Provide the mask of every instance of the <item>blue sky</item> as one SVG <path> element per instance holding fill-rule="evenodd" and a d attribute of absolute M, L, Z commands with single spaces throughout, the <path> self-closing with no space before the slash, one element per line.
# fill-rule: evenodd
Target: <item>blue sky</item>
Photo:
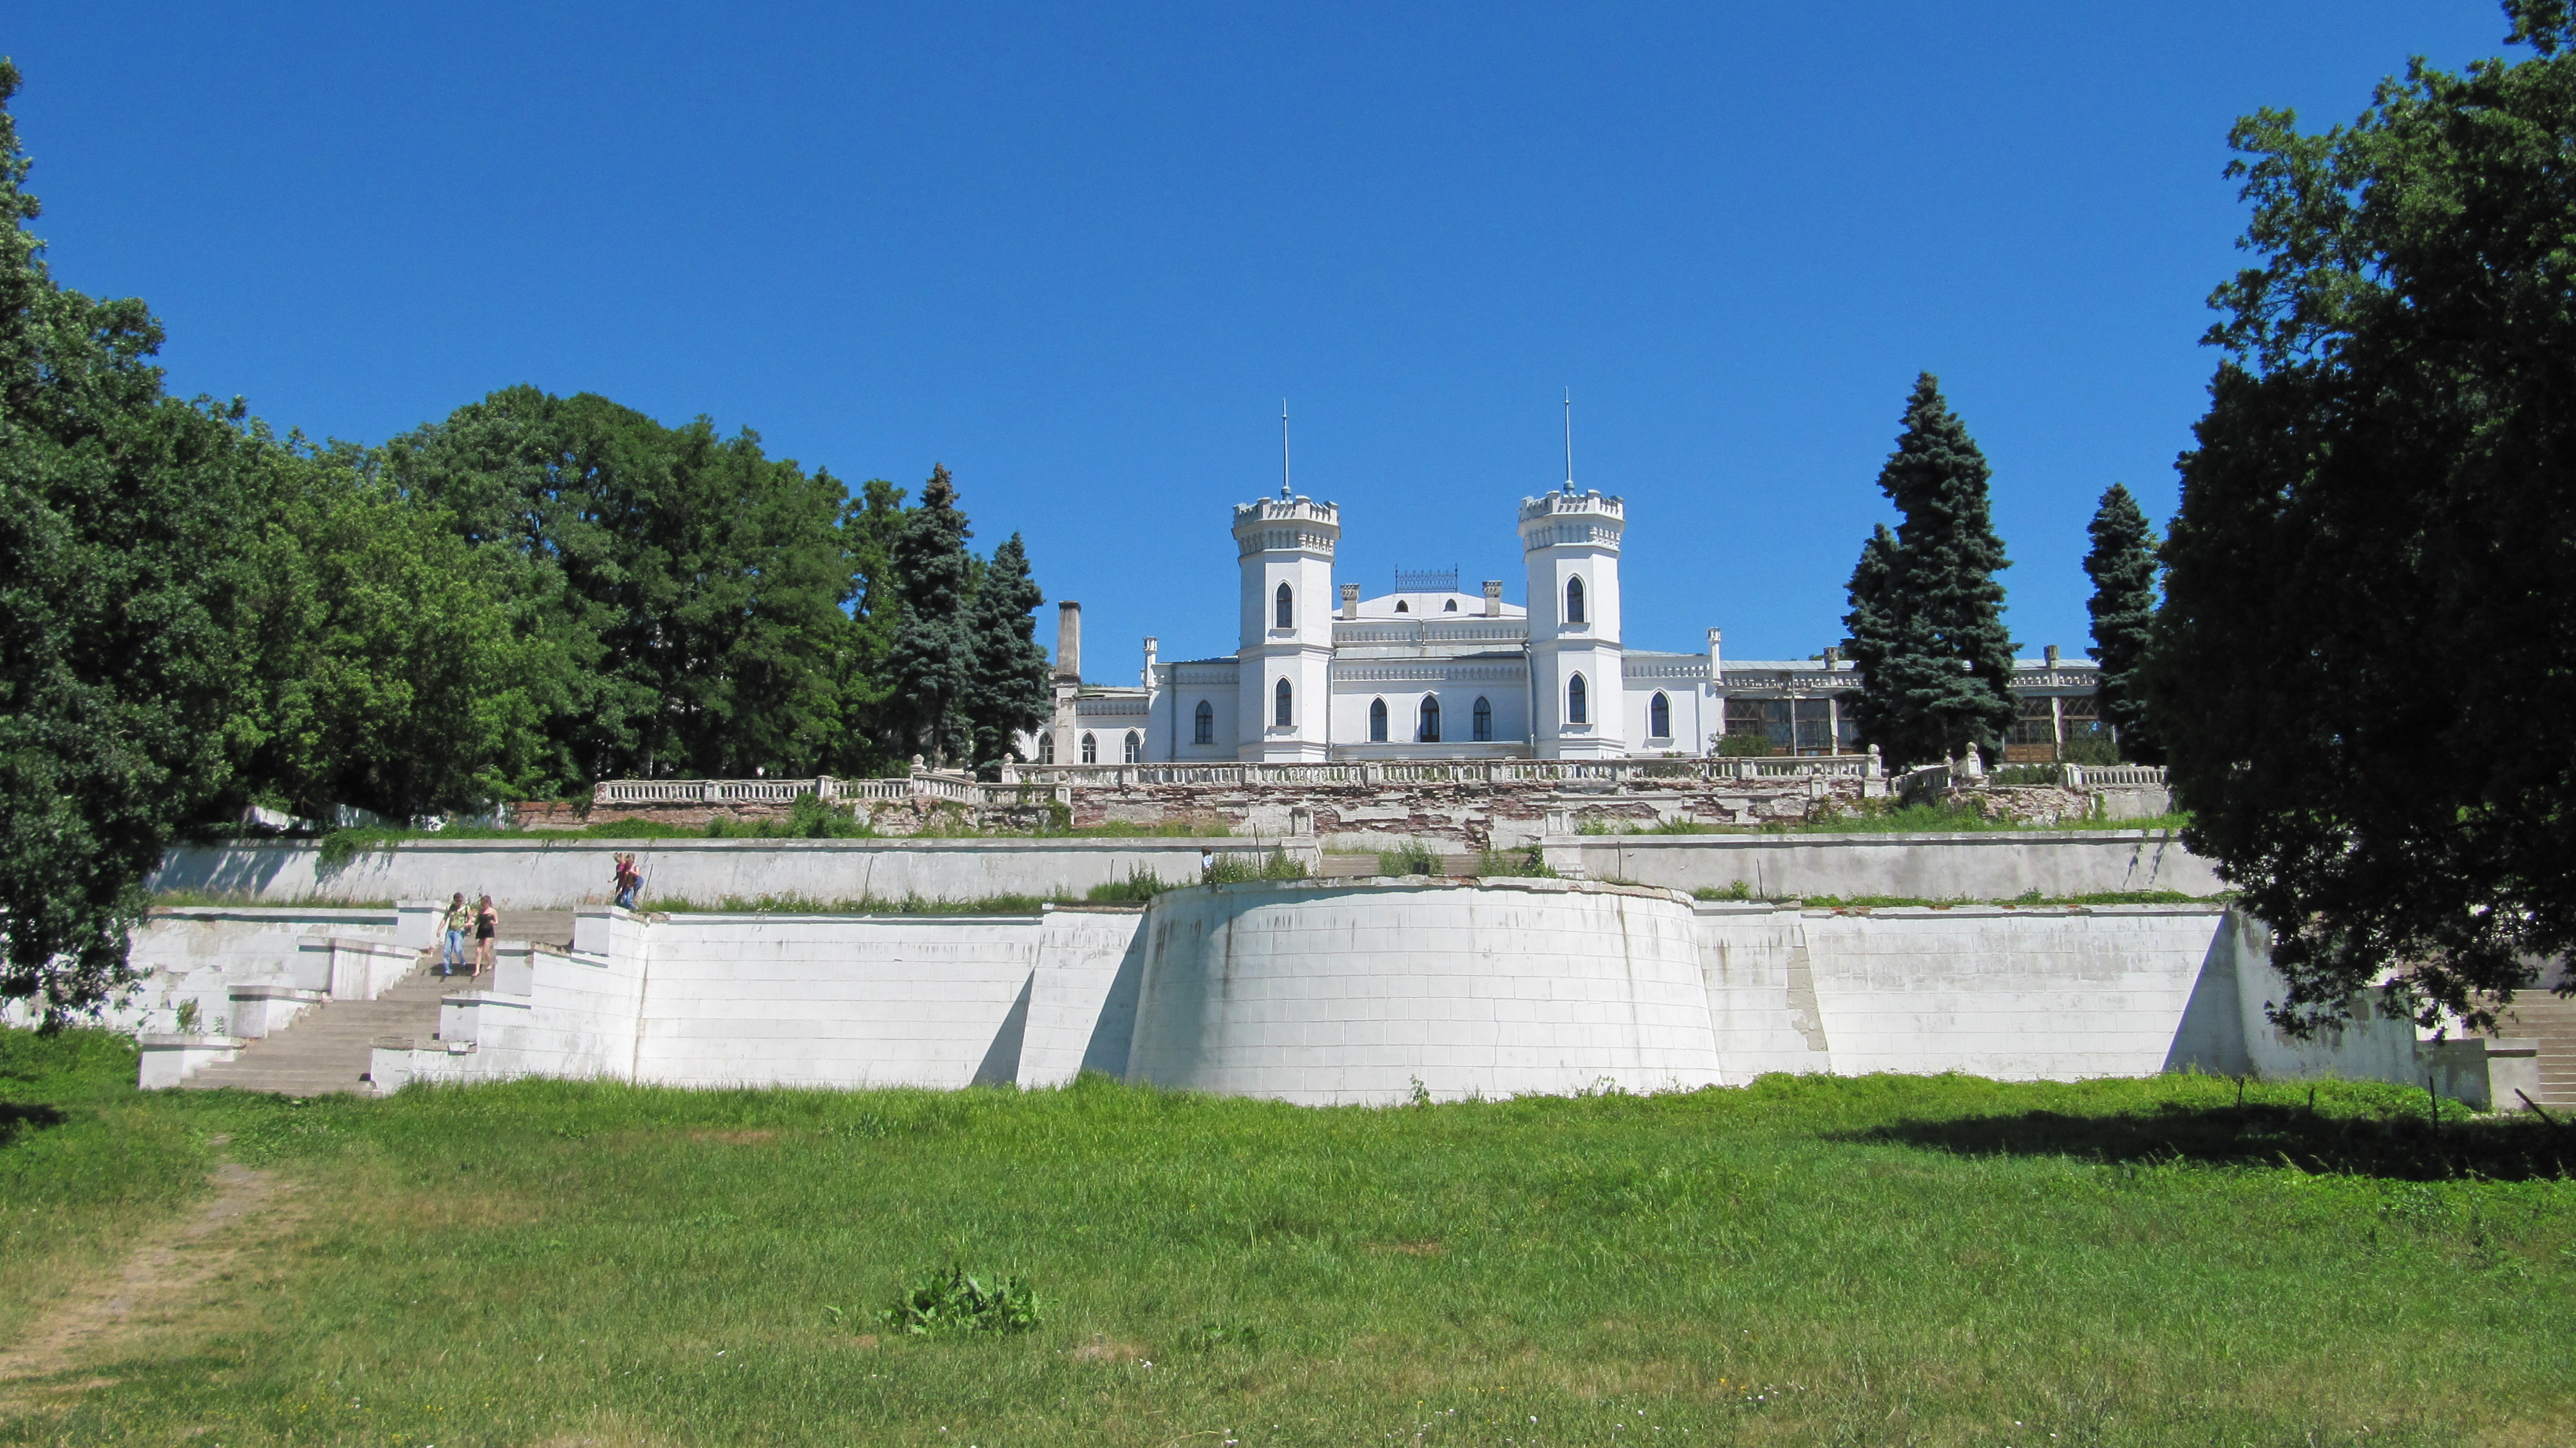
<path fill-rule="evenodd" d="M 16 106 L 58 278 L 90 293 L 144 296 L 168 325 L 172 387 L 246 399 L 279 427 L 374 442 L 512 382 L 599 392 L 672 422 L 701 413 L 848 480 L 954 471 L 983 548 L 1021 531 L 1048 596 L 1085 602 L 1087 674 L 1132 680 L 1141 635 L 1159 634 L 1166 658 L 1231 652 L 1235 615 L 1228 505 L 1276 488 L 1279 399 L 1294 412 L 1297 490 L 1343 505 L 1340 577 L 1382 592 L 1399 566 L 1521 581 L 1513 505 L 1560 480 L 1560 390 L 1574 389 L 1578 481 L 1628 498 L 1628 644 L 1694 650 L 1713 623 L 1735 657 L 1806 657 L 1838 639 L 1850 563 L 1886 503 L 1873 485 L 1914 373 L 1933 370 L 1991 459 L 2016 640 L 2085 647 L 2084 526 L 2104 486 L 2125 480 L 2162 521 L 2215 355 L 2197 343 L 2243 218 L 2223 168 L 2230 120 L 2265 104 L 2344 121 L 2413 53 L 2447 66 L 2501 52 L 2505 20 L 2490 0 L 2114 5 L 1293 6 L 27 6 L 0 35 L 28 82 Z"/>

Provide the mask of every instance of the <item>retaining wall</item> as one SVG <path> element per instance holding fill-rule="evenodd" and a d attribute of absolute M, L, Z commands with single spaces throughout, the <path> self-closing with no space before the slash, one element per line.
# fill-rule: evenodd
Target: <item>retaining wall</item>
<path fill-rule="evenodd" d="M 1224 887 L 1159 896 L 1154 905 L 1128 1076 L 1162 1085 L 1315 1104 L 1400 1101 L 1418 1084 L 1436 1097 L 1574 1092 L 1608 1079 L 1637 1088 L 1695 1087 L 1723 1080 L 1702 981 L 1693 908 L 1669 893 L 1538 880 L 1438 887 L 1320 884 L 1296 888 Z"/>
<path fill-rule="evenodd" d="M 2226 887 L 2209 862 L 2189 853 L 2171 831 L 2003 831 L 1936 835 L 1855 833 L 1709 835 L 1547 836 L 1541 846 L 1551 868 L 1585 878 L 1622 880 L 1685 891 L 1727 890 L 1740 884 L 1752 897 L 1779 899 L 1807 897 L 2011 900 L 2032 892 L 2055 898 L 2133 891 L 2173 891 L 2197 897 L 2215 896 Z"/>
<path fill-rule="evenodd" d="M 829 902 L 870 898 L 980 899 L 1000 895 L 1079 897 L 1091 887 L 1147 872 L 1169 882 L 1198 879 L 1202 848 L 1257 864 L 1279 848 L 1312 869 L 1320 862 L 1314 839 L 1212 838 L 717 839 L 469 839 L 445 840 L 404 840 L 325 872 L 311 843 L 264 842 L 174 846 L 145 888 L 199 891 L 256 900 L 373 900 L 491 895 L 502 909 L 560 909 L 610 901 L 615 853 L 634 852 L 644 876 L 643 897 L 707 905 L 766 896 L 794 896 Z"/>
<path fill-rule="evenodd" d="M 1059 907 L 1020 917 L 653 915 L 583 909 L 572 952 L 538 948 L 500 973 L 499 989 L 450 996 L 439 1041 L 379 1049 L 372 1069 L 380 1090 L 411 1080 L 593 1075 L 667 1083 L 960 1087 L 981 1081 L 1056 1086 L 1087 1069 L 1159 1085 L 1318 1104 L 1399 1102 L 1418 1088 L 1437 1098 L 1740 1084 L 1766 1072 L 1967 1072 L 2008 1079 L 2067 1079 L 2179 1069 L 2420 1081 L 2431 1049 L 2452 1092 L 2480 1105 L 2491 1095 L 2481 1044 L 2422 1047 L 2411 1024 L 2364 1015 L 2336 1039 L 2288 1043 L 2261 1016 L 2278 989 L 2263 932 L 2219 905 L 1823 911 L 1755 904 L 1695 903 L 1668 890 L 1565 881 L 1313 881 L 1194 887 L 1163 894 L 1147 908 Z"/>

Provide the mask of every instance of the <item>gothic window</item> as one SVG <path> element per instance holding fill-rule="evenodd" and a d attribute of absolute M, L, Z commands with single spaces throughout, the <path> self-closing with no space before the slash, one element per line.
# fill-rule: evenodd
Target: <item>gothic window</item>
<path fill-rule="evenodd" d="M 1493 727 L 1492 708 L 1488 699 L 1481 696 L 1475 702 L 1472 712 L 1472 737 L 1475 742 L 1491 742 L 1493 738 Z"/>
<path fill-rule="evenodd" d="M 1283 677 L 1277 681 L 1274 691 L 1273 712 L 1275 726 L 1286 727 L 1292 725 L 1292 690 L 1289 681 Z"/>
<path fill-rule="evenodd" d="M 1123 763 L 1136 764 L 1142 762 L 1142 737 L 1138 731 L 1129 731 L 1125 738 L 1123 750 Z"/>
<path fill-rule="evenodd" d="M 1569 680 L 1566 699 L 1566 719 L 1569 724 L 1579 725 L 1588 723 L 1587 684 L 1581 673 L 1575 673 Z"/>
<path fill-rule="evenodd" d="M 1449 612 L 1457 612 L 1457 602 L 1454 598 L 1445 602 L 1444 607 L 1444 611 Z"/>
<path fill-rule="evenodd" d="M 1081 739 L 1081 762 L 1086 765 L 1096 764 L 1098 760 L 1098 750 L 1096 738 L 1092 733 L 1086 732 Z"/>
<path fill-rule="evenodd" d="M 1569 580 L 1566 586 L 1564 621 L 1569 624 L 1578 624 L 1586 622 L 1584 586 L 1581 579 L 1577 577 Z"/>
<path fill-rule="evenodd" d="M 1441 741 L 1440 718 L 1440 707 L 1436 695 L 1425 695 L 1420 705 L 1417 735 L 1417 742 L 1434 743 Z"/>
<path fill-rule="evenodd" d="M 1055 741 L 1051 730 L 1040 735 L 1038 763 L 1050 765 L 1055 764 Z"/>
<path fill-rule="evenodd" d="M 1289 583 L 1281 582 L 1275 594 L 1275 627 L 1282 629 L 1294 627 L 1293 596 Z"/>
<path fill-rule="evenodd" d="M 1655 739 L 1667 739 L 1671 737 L 1669 700 L 1665 693 L 1657 692 L 1651 699 L 1649 709 L 1648 736 Z"/>
<path fill-rule="evenodd" d="M 1373 700 L 1369 712 L 1369 738 L 1371 742 L 1382 743 L 1388 741 L 1388 712 L 1383 698 Z"/>
<path fill-rule="evenodd" d="M 1210 701 L 1202 700 L 1197 704 L 1194 716 L 1193 743 L 1199 745 L 1214 744 L 1214 712 Z"/>
<path fill-rule="evenodd" d="M 1395 612 L 1402 613 L 1409 612 L 1409 606 L 1405 601 L 1399 600 L 1395 606 Z"/>

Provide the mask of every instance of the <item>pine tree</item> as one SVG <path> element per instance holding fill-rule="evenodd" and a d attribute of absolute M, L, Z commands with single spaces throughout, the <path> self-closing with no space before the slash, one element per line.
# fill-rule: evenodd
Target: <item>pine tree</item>
<path fill-rule="evenodd" d="M 973 561 L 964 544 L 971 535 L 965 516 L 955 507 L 955 489 L 945 466 L 936 466 L 893 546 L 891 560 L 904 606 L 887 663 L 893 688 L 889 703 L 900 753 L 920 752 L 938 764 L 971 746 L 971 740 L 959 737 L 956 710 L 970 678 L 973 660 L 972 607 Z"/>
<path fill-rule="evenodd" d="M 2095 588 L 2088 605 L 2095 647 L 2089 652 L 2101 665 L 2098 699 L 2104 719 L 2117 729 L 2124 758 L 2158 764 L 2163 756 L 2144 720 L 2136 671 L 2146 652 L 2155 608 L 2155 560 L 2148 518 L 2125 486 L 2115 482 L 2105 493 L 2088 530 L 2092 545 L 2083 565 Z"/>
<path fill-rule="evenodd" d="M 1931 373 L 1920 374 L 1905 412 L 1897 449 L 1883 468 L 1878 483 L 1897 507 L 1902 520 L 1890 540 L 1883 526 L 1866 545 L 1852 582 L 1851 646 L 1862 675 L 1862 697 L 1856 708 L 1864 738 L 1879 746 L 1891 766 L 1954 756 L 1971 747 L 1995 749 L 2015 716 L 2009 689 L 2013 648 L 2000 616 L 2004 593 L 1993 574 L 2010 565 L 1992 526 L 1987 484 L 1992 471 L 1957 416 L 1949 410 Z"/>
<path fill-rule="evenodd" d="M 1013 756 L 1015 735 L 1037 728 L 1047 717 L 1049 702 L 1049 660 L 1035 640 L 1035 610 L 1046 601 L 1031 575 L 1022 538 L 1016 533 L 999 546 L 980 576 L 972 617 L 973 668 L 963 707 L 973 730 L 973 761 L 979 770 Z"/>

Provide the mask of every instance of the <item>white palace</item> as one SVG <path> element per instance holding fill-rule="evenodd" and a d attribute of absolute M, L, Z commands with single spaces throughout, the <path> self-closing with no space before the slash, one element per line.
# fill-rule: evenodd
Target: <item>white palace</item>
<path fill-rule="evenodd" d="M 1306 763 L 1425 759 L 1589 759 L 1708 755 L 1726 733 L 1765 735 L 1774 754 L 1829 754 L 1857 748 L 1843 700 L 1858 684 L 1851 665 L 1833 655 L 1794 661 L 1723 661 L 1720 630 L 1707 628 L 1704 654 L 1627 649 L 1619 568 L 1625 513 L 1622 498 L 1567 487 L 1519 502 L 1527 606 L 1505 603 L 1501 581 L 1485 581 L 1477 596 L 1457 591 L 1455 574 L 1397 576 L 1395 591 L 1365 599 L 1358 584 L 1334 582 L 1339 507 L 1286 493 L 1235 507 L 1232 530 L 1239 561 L 1239 643 L 1234 655 L 1165 663 L 1148 637 L 1139 686 L 1082 682 L 1079 603 L 1062 602 L 1050 725 L 1019 740 L 1022 758 L 1044 765 L 1243 761 Z M 2006 756 L 2053 760 L 2061 744 L 2094 731 L 2095 665 L 2061 660 L 2052 646 L 2044 659 L 2019 663 L 2013 689 L 2023 708 Z"/>

